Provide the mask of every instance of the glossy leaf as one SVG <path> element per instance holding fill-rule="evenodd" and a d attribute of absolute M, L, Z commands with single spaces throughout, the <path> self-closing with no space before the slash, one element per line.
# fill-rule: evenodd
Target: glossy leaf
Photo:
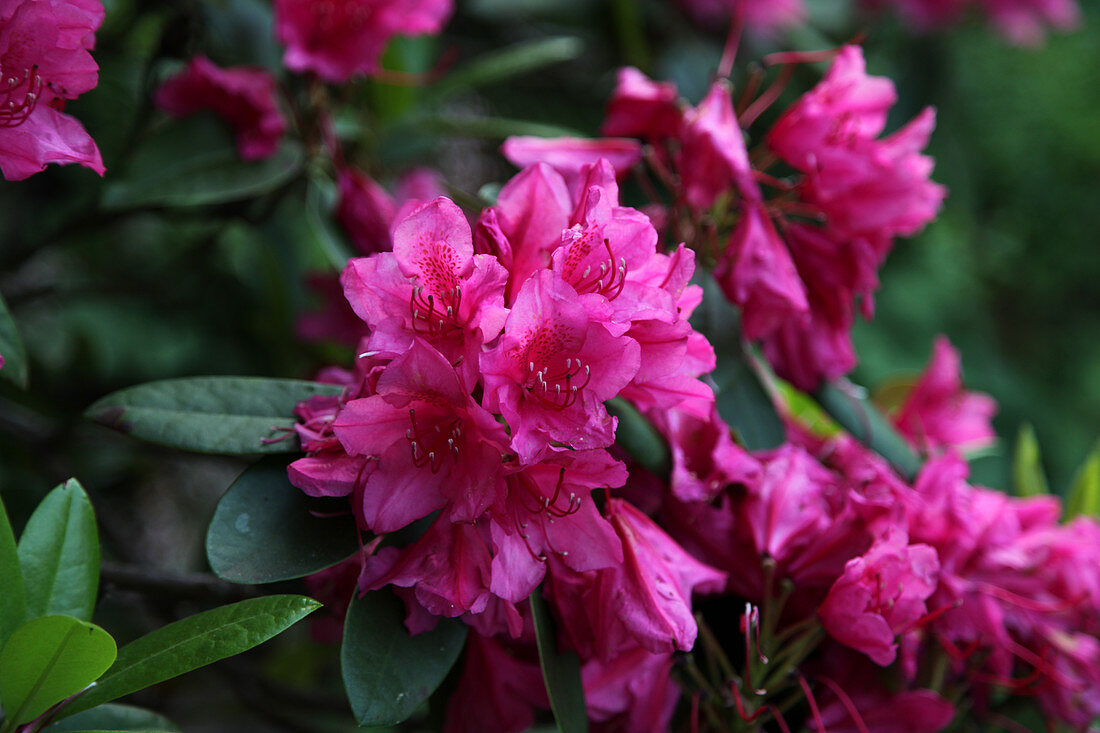
<path fill-rule="evenodd" d="M 201 114 L 169 124 L 142 142 L 125 170 L 108 184 L 101 203 L 106 209 L 121 209 L 155 206 L 183 207 L 216 204 L 258 196 L 269 192 L 288 182 L 301 171 L 304 159 L 302 149 L 295 143 L 286 140 L 272 156 L 258 161 L 245 161 L 241 159 L 234 143 L 223 123 L 209 115 Z"/>
<path fill-rule="evenodd" d="M 541 588 L 535 590 L 530 597 L 530 601 L 541 668 L 549 699 L 559 731 L 563 733 L 585 733 L 588 729 L 587 712 L 578 656 L 570 651 L 558 651 L 555 632 L 548 608 L 542 598 Z"/>
<path fill-rule="evenodd" d="M 633 457 L 638 463 L 649 471 L 660 477 L 667 477 L 671 469 L 671 455 L 667 443 L 653 425 L 635 408 L 625 400 L 616 398 L 605 403 L 609 413 L 619 419 L 615 435 L 615 442 Z"/>
<path fill-rule="evenodd" d="M 116 704 L 106 704 L 76 714 L 64 720 L 47 727 L 44 733 L 79 733 L 96 730 L 129 731 L 144 733 L 167 731 L 171 733 L 176 733 L 179 729 L 170 720 L 155 712 L 138 707 Z"/>
<path fill-rule="evenodd" d="M 105 703 L 250 649 L 277 635 L 318 608 L 321 604 L 307 597 L 294 595 L 274 595 L 242 601 L 200 613 L 162 627 L 122 647 L 115 662 L 94 688 L 65 709 L 65 715 Z"/>
<path fill-rule="evenodd" d="M 152 382 L 121 390 L 99 400 L 85 412 L 85 416 L 99 423 L 148 441 L 186 450 L 209 453 L 232 454 L 282 453 L 300 450 L 298 441 L 292 430 L 295 420 L 293 410 L 299 402 L 319 394 L 339 394 L 342 387 L 299 380 L 234 377 L 196 377 Z"/>
<path fill-rule="evenodd" d="M 14 535 L 2 501 L 0 501 L 0 649 L 14 630 L 26 620 L 26 593 Z"/>
<path fill-rule="evenodd" d="M 23 531 L 17 550 L 26 592 L 26 609 L 29 618 L 51 614 L 63 614 L 90 621 L 95 602 L 99 577 L 99 547 L 94 512 L 90 502 L 79 482 L 71 479 L 50 492 L 35 510 Z"/>
<path fill-rule="evenodd" d="M 429 91 L 429 98 L 438 99 L 465 88 L 475 88 L 507 80 L 548 66 L 577 58 L 583 51 L 583 44 L 580 39 L 572 37 L 555 37 L 519 43 L 487 54 L 452 72 Z"/>
<path fill-rule="evenodd" d="M 1049 493 L 1049 486 L 1042 467 L 1039 445 L 1033 428 L 1030 423 L 1025 423 L 1020 426 L 1013 458 L 1013 488 L 1017 496 L 1026 497 L 1044 495 Z"/>
<path fill-rule="evenodd" d="M 52 615 L 32 619 L 15 630 L 0 653 L 0 700 L 9 716 L 8 721 L 17 725 L 33 720 L 51 706 L 79 692 L 93 682 L 110 667 L 116 656 L 116 646 L 112 637 L 100 627 L 69 616 Z"/>
<path fill-rule="evenodd" d="M 8 380 L 23 388 L 27 387 L 28 371 L 25 347 L 12 315 L 4 299 L 0 296 L 0 354 L 3 358 L 3 365 L 0 369 L 0 377 Z"/>
<path fill-rule="evenodd" d="M 911 480 L 915 477 L 920 467 L 920 460 L 901 436 L 870 401 L 862 393 L 860 388 L 843 379 L 836 382 L 823 384 L 813 395 L 824 410 L 843 428 L 858 440 L 887 460 L 900 473 Z"/>
<path fill-rule="evenodd" d="M 1065 508 L 1065 518 L 1068 520 L 1080 515 L 1100 517 L 1100 444 L 1097 444 L 1086 458 L 1072 482 L 1067 496 Z"/>
<path fill-rule="evenodd" d="M 742 341 L 737 310 L 726 299 L 715 281 L 709 276 L 703 275 L 704 300 L 692 320 L 696 328 L 706 335 L 714 347 L 717 359 L 716 368 L 711 374 L 719 415 L 734 429 L 743 445 L 751 451 L 767 450 L 780 446 L 786 439 L 786 431 L 772 399 L 765 388 Z"/>
<path fill-rule="evenodd" d="M 274 456 L 263 459 L 240 475 L 219 501 L 207 533 L 205 550 L 212 569 L 220 578 L 239 583 L 265 583 L 301 577 L 329 567 L 352 555 L 359 547 L 355 521 L 345 505 L 326 509 L 346 512 L 340 516 L 324 518 L 310 514 L 319 504 L 290 483 L 287 477 L 287 460 Z"/>
<path fill-rule="evenodd" d="M 353 600 L 348 610 L 341 653 L 341 664 L 345 687 L 356 720 L 363 726 L 395 725 L 405 720 L 436 690 L 458 658 L 465 641 L 468 627 L 454 619 L 442 619 L 434 630 L 411 637 L 403 624 L 405 614 L 402 602 L 388 590 L 378 590 Z"/>

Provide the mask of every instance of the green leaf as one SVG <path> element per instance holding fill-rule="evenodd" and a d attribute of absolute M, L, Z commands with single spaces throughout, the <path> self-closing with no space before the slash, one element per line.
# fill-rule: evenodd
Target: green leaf
<path fill-rule="evenodd" d="M 671 458 L 669 446 L 652 424 L 627 401 L 619 398 L 615 398 L 605 403 L 608 412 L 619 420 L 615 435 L 615 442 L 632 456 L 644 468 L 660 477 L 667 477 L 671 469 Z"/>
<path fill-rule="evenodd" d="M 27 619 L 25 586 L 13 531 L 9 521 L 2 501 L 0 501 L 0 650 L 13 631 Z"/>
<path fill-rule="evenodd" d="M 320 603 L 304 596 L 290 595 L 273 595 L 239 602 L 200 613 L 162 627 L 128 644 L 119 650 L 118 658 L 94 688 L 65 708 L 65 714 L 73 713 L 105 703 L 250 649 L 275 636 L 320 607 Z"/>
<path fill-rule="evenodd" d="M 1015 451 L 1013 458 L 1013 487 L 1017 496 L 1025 497 L 1045 495 L 1049 493 L 1049 486 L 1042 468 L 1039 445 L 1033 428 L 1030 423 L 1023 423 L 1019 428 Z"/>
<path fill-rule="evenodd" d="M 341 393 L 342 387 L 305 381 L 240 377 L 196 377 L 152 382 L 118 391 L 99 400 L 85 411 L 86 417 L 107 426 L 149 441 L 181 449 L 208 453 L 231 454 L 282 453 L 301 450 L 293 431 L 294 409 L 299 402 L 319 394 L 335 395 Z"/>
<path fill-rule="evenodd" d="M 428 95 L 430 99 L 437 100 L 466 88 L 475 88 L 507 80 L 555 64 L 576 59 L 583 51 L 583 41 L 574 37 L 554 37 L 519 43 L 487 54 L 455 70 L 430 89 Z"/>
<path fill-rule="evenodd" d="M 1100 443 L 1098 443 L 1086 458 L 1072 482 L 1066 501 L 1064 516 L 1067 521 L 1079 515 L 1096 517 L 1100 515 Z"/>
<path fill-rule="evenodd" d="M 335 270 L 342 271 L 353 254 L 347 243 L 334 224 L 333 215 L 337 193 L 331 180 L 316 178 L 312 178 L 309 183 L 306 196 L 306 208 L 308 224 L 318 247 Z"/>
<path fill-rule="evenodd" d="M 330 518 L 315 517 L 310 511 L 319 504 L 289 482 L 287 475 L 287 461 L 280 457 L 267 457 L 242 473 L 220 499 L 207 533 L 206 549 L 211 568 L 222 579 L 242 583 L 266 583 L 301 577 L 327 568 L 354 554 L 359 548 L 356 524 L 350 513 Z"/>
<path fill-rule="evenodd" d="M 716 396 L 716 405 L 720 416 L 734 429 L 743 445 L 751 451 L 767 450 L 777 447 L 786 441 L 785 427 L 742 342 L 739 312 L 729 303 L 712 277 L 703 274 L 704 299 L 692 320 L 696 328 L 708 337 L 716 351 L 716 367 L 711 376 Z"/>
<path fill-rule="evenodd" d="M 25 347 L 14 320 L 4 299 L 0 295 L 0 357 L 3 357 L 3 365 L 0 369 L 0 378 L 5 378 L 22 388 L 26 389 L 28 378 L 28 371 Z"/>
<path fill-rule="evenodd" d="M 911 481 L 920 469 L 921 462 L 901 436 L 866 397 L 861 394 L 862 389 L 844 379 L 831 383 L 824 383 L 813 395 L 825 411 L 843 428 L 858 440 L 887 460 L 900 473 Z"/>
<path fill-rule="evenodd" d="M 554 716 L 560 733 L 585 733 L 588 729 L 587 712 L 578 656 L 570 651 L 561 652 L 557 648 L 556 637 L 552 620 L 539 588 L 532 593 L 530 600 L 541 669 Z"/>
<path fill-rule="evenodd" d="M 348 610 L 341 653 L 342 673 L 347 694 L 357 723 L 364 726 L 395 725 L 405 720 L 436 690 L 458 658 L 465 642 L 467 627 L 456 619 L 442 619 L 434 630 L 411 637 L 403 624 L 404 608 L 400 600 L 389 591 L 378 590 L 352 600 Z"/>
<path fill-rule="evenodd" d="M 17 551 L 26 591 L 26 607 L 29 618 L 59 613 L 90 621 L 95 602 L 99 576 L 99 549 L 94 511 L 81 485 L 73 478 L 50 492 L 37 507 L 28 522 L 19 541 Z"/>
<path fill-rule="evenodd" d="M 116 656 L 116 646 L 112 637 L 100 627 L 69 616 L 53 615 L 32 619 L 15 630 L 0 653 L 0 700 L 9 715 L 7 723 L 17 725 L 35 719 L 53 705 L 79 692 L 93 682 L 110 667 Z"/>
<path fill-rule="evenodd" d="M 45 729 L 45 733 L 77 733 L 92 730 L 131 731 L 143 733 L 167 731 L 174 733 L 179 729 L 170 720 L 155 712 L 132 706 L 116 704 L 106 704 L 76 714 Z"/>
<path fill-rule="evenodd" d="M 106 186 L 101 205 L 110 210 L 157 206 L 184 207 L 216 204 L 259 196 L 274 190 L 295 177 L 302 169 L 304 157 L 301 147 L 292 141 L 284 141 L 272 156 L 256 161 L 242 161 L 226 126 L 211 115 L 201 114 L 167 124 L 140 144 L 122 175 Z"/>

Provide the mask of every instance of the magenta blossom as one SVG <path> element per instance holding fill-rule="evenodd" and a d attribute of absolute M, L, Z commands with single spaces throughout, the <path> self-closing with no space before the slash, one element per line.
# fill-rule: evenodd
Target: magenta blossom
<path fill-rule="evenodd" d="M 481 369 L 485 382 L 485 404 L 488 409 L 501 412 L 512 429 L 512 448 L 528 463 L 547 450 L 548 441 L 557 441 L 576 448 L 601 448 L 612 444 L 615 425 L 602 404 L 619 393 L 639 370 L 639 345 L 627 336 L 614 336 L 600 323 L 591 319 L 575 289 L 550 270 L 539 270 L 524 284 L 507 318 L 502 338 L 496 347 L 481 354 Z"/>
<path fill-rule="evenodd" d="M 958 20 L 968 4 L 976 4 L 986 12 L 995 26 L 1012 42 L 1022 45 L 1033 46 L 1042 43 L 1047 27 L 1063 31 L 1071 30 L 1081 24 L 1081 12 L 1075 0 L 977 0 L 969 3 L 965 0 L 890 0 L 890 4 L 896 6 L 900 12 L 922 29 L 931 29 Z"/>
<path fill-rule="evenodd" d="M 599 725 L 596 730 L 617 730 L 641 733 L 659 733 L 667 731 L 680 693 L 671 676 L 673 659 L 670 653 L 655 654 L 638 645 L 624 651 L 608 663 L 595 658 L 587 662 L 581 671 L 589 717 Z"/>
<path fill-rule="evenodd" d="M 98 67 L 89 52 L 94 45 L 94 33 L 103 20 L 104 10 L 99 0 L 10 0 L 0 4 L 0 66 L 4 90 L 0 95 L 0 170 L 6 180 L 21 180 L 41 171 L 50 163 L 66 164 L 77 163 L 93 170 L 102 176 L 105 170 L 96 144 L 76 119 L 61 112 L 66 100 L 73 99 L 95 87 L 98 81 Z"/>
<path fill-rule="evenodd" d="M 676 136 L 679 132 L 682 120 L 678 91 L 672 82 L 653 82 L 640 71 L 632 67 L 625 67 L 618 70 L 616 87 L 609 101 L 601 134 L 610 137 L 637 137 L 652 140 L 660 140 Z"/>
<path fill-rule="evenodd" d="M 735 186 L 741 196 L 752 203 L 761 200 L 760 190 L 754 181 L 741 127 L 734 111 L 729 85 L 717 81 L 699 105 L 685 114 L 680 151 L 678 161 L 684 196 L 689 205 L 698 210 L 708 209 L 718 197 Z"/>
<path fill-rule="evenodd" d="M 712 27 L 717 25 L 721 28 L 735 9 L 744 14 L 745 23 L 751 28 L 767 32 L 783 26 L 795 25 L 803 21 L 805 16 L 802 0 L 678 0 L 692 18 L 702 25 Z"/>
<path fill-rule="evenodd" d="M 288 69 L 299 73 L 312 72 L 329 82 L 344 82 L 354 76 L 375 73 L 379 68 L 379 59 L 391 37 L 395 35 L 418 35 L 439 33 L 453 11 L 453 0 L 329 0 L 323 3 L 312 0 L 275 0 L 275 28 L 279 41 L 286 46 L 283 62 Z"/>
<path fill-rule="evenodd" d="M 263 68 L 255 67 L 220 68 L 203 55 L 192 58 L 183 70 L 169 78 L 159 87 L 154 96 L 156 105 L 175 117 L 185 117 L 199 110 L 211 109 L 235 129 L 238 151 L 244 160 L 255 160 L 265 158 L 275 154 L 286 127 L 285 122 L 277 104 L 277 85 L 273 76 Z"/>
<path fill-rule="evenodd" d="M 549 708 L 545 685 L 537 661 L 519 659 L 494 640 L 477 633 L 471 633 L 465 647 L 465 662 L 455 691 L 448 704 L 444 733 L 484 733 L 489 730 L 504 733 L 517 733 L 528 730 L 535 722 L 534 708 Z"/>
<path fill-rule="evenodd" d="M 987 394 L 964 391 L 962 384 L 959 354 L 945 337 L 941 336 L 935 340 L 931 359 L 926 369 L 894 417 L 895 426 L 915 445 L 927 451 L 944 448 L 975 449 L 990 445 L 996 437 L 990 422 L 997 408 L 995 401 Z"/>
<path fill-rule="evenodd" d="M 376 457 L 377 467 L 366 480 L 363 498 L 363 515 L 368 527 L 379 533 L 394 531 L 440 508 L 449 507 L 445 515 L 452 521 L 474 521 L 497 499 L 504 487 L 501 463 L 507 440 L 503 427 L 474 401 L 452 366 L 436 350 L 416 339 L 407 351 L 393 360 L 378 379 L 376 394 L 348 402 L 335 418 L 332 429 L 348 454 Z"/>
<path fill-rule="evenodd" d="M 904 531 L 892 529 L 863 555 L 848 562 L 841 577 L 834 583 L 818 612 L 824 627 L 835 639 L 865 654 L 879 665 L 886 666 L 895 661 L 897 650 L 895 637 L 927 613 L 925 602 L 936 588 L 939 564 L 935 550 L 927 545 L 908 545 Z"/>
<path fill-rule="evenodd" d="M 399 180 L 395 196 L 391 196 L 381 185 L 361 170 L 351 167 L 342 167 L 338 172 L 338 185 L 339 195 L 335 216 L 361 254 L 365 255 L 393 250 L 391 228 L 423 203 L 439 198 L 443 193 L 437 172 L 426 167 L 411 171 Z"/>

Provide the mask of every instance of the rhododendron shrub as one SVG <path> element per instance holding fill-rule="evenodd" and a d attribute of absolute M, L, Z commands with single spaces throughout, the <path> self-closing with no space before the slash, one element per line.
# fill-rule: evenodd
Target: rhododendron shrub
<path fill-rule="evenodd" d="M 105 564 L 105 601 L 120 590 L 168 591 L 187 602 L 257 595 L 265 582 L 305 589 L 310 599 L 254 598 L 186 620 L 122 650 L 96 686 L 75 685 L 31 716 L 8 682 L 9 670 L 41 655 L 10 652 L 4 637 L 16 627 L 58 615 L 86 625 L 97 590 L 98 553 L 81 493 L 44 501 L 54 523 L 31 517 L 19 545 L 0 511 L 0 733 L 40 733 L 72 713 L 63 729 L 125 727 L 134 722 L 74 716 L 188 666 L 238 652 L 323 604 L 326 610 L 253 681 L 251 662 L 231 671 L 272 721 L 315 728 L 322 696 L 282 686 L 279 669 L 302 666 L 296 684 L 340 674 L 354 723 L 366 727 L 513 732 L 556 725 L 563 731 L 928 731 L 984 729 L 1040 716 L 1052 729 L 1089 730 L 1100 716 L 1100 452 L 1086 462 L 1065 501 L 1045 491 L 1035 445 L 1016 454 L 1013 494 L 987 487 L 980 460 L 998 450 L 994 398 L 966 386 L 963 355 L 944 335 L 912 348 L 932 350 L 924 371 L 869 392 L 854 382 L 856 319 L 873 320 L 881 270 L 950 204 L 928 152 L 937 113 L 899 90 L 858 42 L 749 57 L 819 11 L 811 2 L 684 1 L 674 4 L 729 33 L 716 68 L 676 67 L 683 90 L 690 72 L 707 81 L 684 97 L 673 82 L 643 73 L 676 65 L 646 62 L 646 33 L 628 34 L 634 3 L 613 5 L 624 56 L 637 56 L 639 68 L 599 69 L 613 89 L 606 103 L 574 110 L 580 130 L 464 113 L 490 105 L 492 85 L 572 57 L 598 67 L 574 39 L 538 39 L 470 58 L 487 17 L 526 10 L 477 3 L 277 0 L 270 7 L 201 8 L 202 34 L 163 16 L 164 35 L 126 48 L 150 54 L 131 130 L 111 130 L 126 165 L 44 234 L 68 249 L 37 259 L 29 246 L 9 256 L 40 283 L 71 259 L 117 238 L 126 252 L 144 248 L 139 233 L 153 228 L 170 254 L 152 289 L 172 308 L 180 288 L 199 291 L 220 337 L 202 345 L 236 377 L 171 377 L 120 389 L 87 408 L 91 420 L 166 447 L 253 459 L 213 508 L 204 543 L 211 575 L 143 577 L 125 563 Z M 63 121 L 59 104 L 94 85 L 91 36 L 103 18 L 97 0 L 0 1 L 0 57 L 10 90 L 8 131 L 31 131 L 44 110 Z M 1071 20 L 1071 4 L 980 2 L 1016 37 Z M 0 300 L 0 362 L 4 404 L 26 386 L 27 353 Z M 929 24 L 953 18 L 956 4 L 896 3 Z M 48 446 L 54 423 L 17 414 L 6 422 Z M 650 3 L 636 27 L 664 40 L 684 31 L 644 26 L 678 11 Z M 249 16 L 271 26 L 264 54 L 239 41 Z M 127 522 L 108 524 L 113 558 L 140 554 L 124 542 Z M 269 350 L 231 339 L 235 320 L 247 321 Z M 93 300 L 68 318 L 98 323 L 111 309 Z M 119 225 L 85 243 L 73 232 L 103 218 Z M 262 306 L 246 319 L 221 306 L 227 296 Z M 115 353 L 64 343 L 52 348 L 104 361 Z M 40 552 L 35 539 L 48 523 L 58 552 Z M 214 262 L 214 274 L 187 278 L 190 261 Z M 44 299 L 37 286 L 15 293 L 24 308 Z M 129 465 L 103 460 L 112 485 Z M 453 144 L 464 137 L 495 136 L 493 145 Z M 174 348 L 190 336 L 173 328 L 166 343 Z M 53 331 L 28 331 L 41 350 Z M 179 610 L 154 601 L 150 617 Z M 427 42 L 393 39 L 455 32 Z"/>

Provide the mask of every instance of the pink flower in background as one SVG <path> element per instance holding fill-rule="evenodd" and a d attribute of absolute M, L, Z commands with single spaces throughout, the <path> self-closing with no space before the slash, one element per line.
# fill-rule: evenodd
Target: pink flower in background
<path fill-rule="evenodd" d="M 66 100 L 73 99 L 95 87 L 98 81 L 98 67 L 89 52 L 94 46 L 94 33 L 103 20 L 104 10 L 99 0 L 9 0 L 0 5 L 0 71 L 3 90 L 0 94 L 0 170 L 6 180 L 21 180 L 41 171 L 50 163 L 65 164 L 77 163 L 93 170 L 102 176 L 105 170 L 96 144 L 76 119 L 61 112 Z"/>
<path fill-rule="evenodd" d="M 604 121 L 601 127 L 601 134 L 610 137 L 636 137 L 655 140 L 676 136 L 679 132 L 682 119 L 678 92 L 674 84 L 667 82 L 654 82 L 634 67 L 625 67 L 618 70 L 616 87 L 609 101 Z"/>
<path fill-rule="evenodd" d="M 359 169 L 346 165 L 338 170 L 338 185 L 339 195 L 335 216 L 359 252 L 364 255 L 393 250 L 391 228 L 419 205 L 440 197 L 444 192 L 437 172 L 428 168 L 413 169 L 398 180 L 396 194 L 392 195 L 376 181 Z"/>
<path fill-rule="evenodd" d="M 154 103 L 174 117 L 184 117 L 200 110 L 209 109 L 221 117 L 235 129 L 238 151 L 244 160 L 262 159 L 274 155 L 287 126 L 277 104 L 278 93 L 276 80 L 267 70 L 257 67 L 240 67 L 220 68 L 204 56 L 195 56 L 182 71 L 168 78 L 155 92 Z"/>
<path fill-rule="evenodd" d="M 1082 20 L 1079 6 L 1075 0 L 973 0 L 970 4 L 979 5 L 988 15 L 991 21 L 1009 40 L 1020 45 L 1034 46 L 1043 43 L 1047 27 L 1064 32 L 1076 28 Z M 885 1 L 897 7 L 900 12 L 920 28 L 926 30 L 934 29 L 959 19 L 968 4 L 967 0 L 878 0 L 873 4 L 880 5 Z"/>
<path fill-rule="evenodd" d="M 728 84 L 716 82 L 698 106 L 684 114 L 681 149 L 677 159 L 684 197 L 688 204 L 698 211 L 709 208 L 719 196 L 735 187 L 740 195 L 750 203 L 761 200 L 760 190 L 754 180 L 742 130 L 735 113 Z"/>
<path fill-rule="evenodd" d="M 673 656 L 667 653 L 654 654 L 639 645 L 624 651 L 613 660 L 606 662 L 596 659 L 588 661 L 581 671 L 589 717 L 601 725 L 597 730 L 617 730 L 641 733 L 660 733 L 668 730 L 679 696 L 679 689 L 672 678 Z"/>
<path fill-rule="evenodd" d="M 288 69 L 299 73 L 312 72 L 327 81 L 335 83 L 344 82 L 354 76 L 372 74 L 379 69 L 379 60 L 390 38 L 396 35 L 438 34 L 453 12 L 452 0 L 305 0 L 274 0 L 276 36 L 286 48 L 282 61 Z"/>
<path fill-rule="evenodd" d="M 740 4 L 747 26 L 762 31 L 772 31 L 780 27 L 794 25 L 803 21 L 806 14 L 801 0 L 678 0 L 692 18 L 701 25 L 708 27 L 718 26 L 722 28 L 732 12 Z"/>
<path fill-rule="evenodd" d="M 768 336 L 790 319 L 802 317 L 808 310 L 805 286 L 799 277 L 786 246 L 776 231 L 765 209 L 757 204 L 749 204 L 745 209 L 741 220 L 731 237 L 729 245 L 715 269 L 715 277 L 729 299 L 742 307 L 742 327 L 745 337 L 750 340 L 757 340 Z"/>
<path fill-rule="evenodd" d="M 494 640 L 477 633 L 470 633 L 465 649 L 465 661 L 455 692 L 448 703 L 444 733 L 484 733 L 489 730 L 504 733 L 518 733 L 529 729 L 535 722 L 534 708 L 549 708 L 545 685 L 537 661 L 519 659 Z"/>
<path fill-rule="evenodd" d="M 915 445 L 928 451 L 942 448 L 977 449 L 991 444 L 996 437 L 990 421 L 997 409 L 996 402 L 986 394 L 963 390 L 959 354 L 945 337 L 941 336 L 935 340 L 931 359 L 926 369 L 894 417 L 895 426 Z"/>

